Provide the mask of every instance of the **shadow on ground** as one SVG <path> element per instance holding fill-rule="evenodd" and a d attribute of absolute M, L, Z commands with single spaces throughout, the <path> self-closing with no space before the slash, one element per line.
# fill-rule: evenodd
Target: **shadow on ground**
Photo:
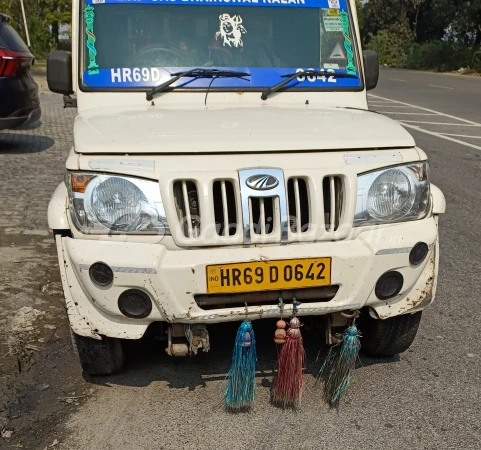
<path fill-rule="evenodd" d="M 145 387 L 155 382 L 166 381 L 170 389 L 183 389 L 187 388 L 192 391 L 199 387 L 205 387 L 208 382 L 224 380 L 231 364 L 231 357 L 238 323 L 223 323 L 209 326 L 211 349 L 208 353 L 199 352 L 197 356 L 176 358 L 168 356 L 165 352 L 166 341 L 160 340 L 150 337 L 144 338 L 138 341 L 125 341 L 126 358 L 127 362 L 122 373 L 105 377 L 101 376 L 92 377 L 84 375 L 87 382 L 104 386 L 117 385 L 136 387 Z M 261 383 L 265 387 L 272 387 L 273 380 L 276 370 L 279 349 L 273 342 L 273 335 L 276 328 L 275 324 L 276 320 L 264 320 L 253 323 L 257 344 L 257 377 L 262 379 Z M 313 330 L 303 329 L 303 337 L 306 354 L 306 365 L 305 376 L 316 378 L 330 348 L 323 344 L 323 335 Z M 393 363 L 399 361 L 399 356 L 384 359 L 370 358 L 361 354 L 357 367 L 364 367 L 376 364 Z"/>
<path fill-rule="evenodd" d="M 49 137 L 36 135 L 4 132 L 0 132 L 0 154 L 9 154 L 16 153 L 20 154 L 37 153 L 47 150 L 54 145 L 54 140 Z"/>

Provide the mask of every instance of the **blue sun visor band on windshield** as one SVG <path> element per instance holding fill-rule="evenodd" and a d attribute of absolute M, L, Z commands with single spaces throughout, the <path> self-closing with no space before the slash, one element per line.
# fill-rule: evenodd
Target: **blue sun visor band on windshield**
<path fill-rule="evenodd" d="M 190 69 L 188 68 L 147 68 L 118 68 L 100 69 L 92 73 L 85 71 L 83 77 L 84 83 L 91 87 L 117 87 L 121 88 L 144 87 L 153 87 L 171 78 L 171 73 Z M 229 68 L 222 69 L 249 73 L 251 75 L 240 78 L 217 78 L 212 84 L 212 88 L 226 87 L 235 88 L 246 88 L 267 87 L 283 80 L 282 75 L 295 73 L 299 68 Z M 358 87 L 362 84 L 359 78 L 335 78 L 335 73 L 345 73 L 347 70 L 326 70 L 325 76 L 319 76 L 301 77 L 292 81 L 288 86 L 294 86 L 306 88 L 312 87 L 323 88 L 352 87 Z M 172 85 L 172 88 L 206 88 L 212 81 L 212 77 L 200 78 L 182 78 Z"/>
<path fill-rule="evenodd" d="M 201 68 L 247 73 L 246 76 L 213 76 L 181 77 L 172 84 L 171 88 L 254 89 L 271 87 L 296 72 L 314 70 L 324 73 L 295 78 L 285 87 L 305 90 L 316 89 L 361 88 L 363 84 L 358 72 L 355 43 L 352 39 L 347 0 L 98 0 L 86 0 L 87 4 L 84 9 L 84 48 L 82 84 L 93 89 L 150 88 L 169 81 L 173 74 Z M 238 10 L 229 6 L 260 6 L 269 8 Z M 218 6 L 214 8 L 199 9 L 195 6 Z M 169 7 L 171 5 L 185 5 L 185 8 Z M 134 23 L 128 22 L 133 14 L 136 18 Z M 299 10 L 287 10 L 283 7 L 295 7 Z M 135 4 L 152 5 L 137 8 Z M 118 34 L 114 40 L 110 30 Z M 101 3 L 113 5 L 108 7 Z"/>
<path fill-rule="evenodd" d="M 86 3 L 91 5 L 106 4 L 152 4 L 175 5 L 217 6 L 233 6 L 237 7 L 241 6 L 252 7 L 284 7 L 307 8 L 326 8 L 346 10 L 347 8 L 346 0 L 86 0 Z"/>

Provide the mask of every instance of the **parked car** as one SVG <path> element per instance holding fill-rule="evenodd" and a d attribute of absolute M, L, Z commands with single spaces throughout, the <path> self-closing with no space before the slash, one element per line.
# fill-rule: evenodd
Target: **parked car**
<path fill-rule="evenodd" d="M 38 87 L 31 74 L 30 69 L 34 62 L 34 57 L 19 35 L 9 23 L 9 17 L 0 12 L 0 130 L 17 128 L 39 120 L 41 114 L 41 110 L 38 95 Z"/>

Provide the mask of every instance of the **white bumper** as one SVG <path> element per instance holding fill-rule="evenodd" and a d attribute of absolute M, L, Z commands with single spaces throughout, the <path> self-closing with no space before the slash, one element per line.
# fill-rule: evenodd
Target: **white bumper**
<path fill-rule="evenodd" d="M 244 320 L 246 313 L 244 308 L 229 308 L 205 310 L 196 305 L 195 295 L 206 293 L 206 266 L 211 264 L 318 257 L 332 257 L 332 284 L 340 287 L 333 300 L 326 302 L 300 304 L 299 315 L 323 315 L 338 311 L 359 309 L 368 305 L 382 319 L 423 309 L 433 301 L 437 275 L 438 248 L 437 243 L 437 216 L 420 221 L 400 224 L 362 231 L 355 239 L 342 241 L 251 247 L 170 250 L 160 244 L 75 239 L 57 236 L 57 249 L 69 316 L 73 330 L 78 334 L 98 338 L 102 335 L 131 339 L 141 338 L 150 323 L 158 321 L 189 323 L 213 323 Z M 133 319 L 123 316 L 118 307 L 118 298 L 123 291 L 134 288 L 140 289 L 149 295 L 153 302 L 152 313 L 146 319 Z M 375 285 L 380 276 L 390 270 L 396 270 L 404 276 L 403 290 L 396 298 L 381 302 L 374 294 Z M 99 260 L 115 268 L 113 285 L 102 289 L 90 281 L 88 267 Z M 248 307 L 249 320 L 280 317 L 278 306 L 261 304 Z M 409 249 L 422 240 L 430 246 L 430 254 L 420 266 L 412 266 L 409 261 Z M 289 314 L 292 305 L 286 305 L 285 314 Z"/>

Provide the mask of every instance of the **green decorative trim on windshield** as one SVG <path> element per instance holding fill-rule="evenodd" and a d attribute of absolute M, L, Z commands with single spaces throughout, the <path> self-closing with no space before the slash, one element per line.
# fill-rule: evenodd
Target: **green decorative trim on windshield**
<path fill-rule="evenodd" d="M 88 49 L 89 53 L 89 58 L 88 73 L 91 75 L 99 73 L 99 67 L 96 62 L 96 58 L 97 52 L 95 45 L 96 38 L 93 32 L 94 15 L 94 8 L 89 4 L 84 10 L 84 16 L 86 24 L 86 28 L 87 40 L 86 45 Z"/>
<path fill-rule="evenodd" d="M 347 73 L 352 74 L 357 74 L 357 70 L 354 61 L 354 57 L 352 41 L 350 36 L 349 29 L 349 17 L 346 11 L 340 11 L 340 18 L 342 23 L 344 39 L 344 46 L 346 50 L 348 63 L 347 66 Z"/>

